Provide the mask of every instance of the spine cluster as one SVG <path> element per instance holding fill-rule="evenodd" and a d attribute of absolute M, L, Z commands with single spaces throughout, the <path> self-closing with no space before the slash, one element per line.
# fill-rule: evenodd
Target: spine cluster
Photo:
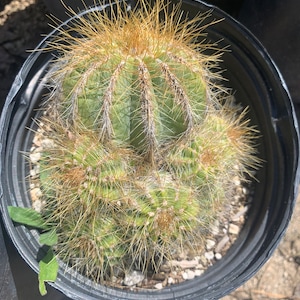
<path fill-rule="evenodd" d="M 216 84 L 220 76 L 209 70 L 216 66 L 219 55 L 207 56 L 203 53 L 207 46 L 195 39 L 201 38 L 200 17 L 188 22 L 182 15 L 179 8 L 160 0 L 152 7 L 142 0 L 139 7 L 129 13 L 118 3 L 111 12 L 92 12 L 88 18 L 81 17 L 55 41 L 50 46 L 58 52 L 58 57 L 53 66 L 49 76 L 54 85 L 46 105 L 46 115 L 42 121 L 50 130 L 43 130 L 44 138 L 53 140 L 52 146 L 44 149 L 42 154 L 40 179 L 46 204 L 44 210 L 46 218 L 56 229 L 59 236 L 57 251 L 60 257 L 98 281 L 105 280 L 116 272 L 136 268 L 146 272 L 151 268 L 158 270 L 162 262 L 175 256 L 185 247 L 199 249 L 208 235 L 211 222 L 215 219 L 231 192 L 230 178 L 237 177 L 242 181 L 258 164 L 253 143 L 255 133 L 242 113 L 224 101 L 224 89 Z"/>

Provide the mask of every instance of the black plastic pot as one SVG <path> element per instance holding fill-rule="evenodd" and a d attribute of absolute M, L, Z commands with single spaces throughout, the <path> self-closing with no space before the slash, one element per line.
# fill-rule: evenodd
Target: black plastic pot
<path fill-rule="evenodd" d="M 182 8 L 191 18 L 199 12 L 211 10 L 211 16 L 206 22 L 224 17 L 224 21 L 207 28 L 208 40 L 213 42 L 217 41 L 220 47 L 229 47 L 223 56 L 222 67 L 225 71 L 223 75 L 229 80 L 225 83 L 234 90 L 237 102 L 249 107 L 249 116 L 262 135 L 259 141 L 259 155 L 265 162 L 257 174 L 257 180 L 253 184 L 253 202 L 246 223 L 237 240 L 225 256 L 201 276 L 192 280 L 157 291 L 133 292 L 110 288 L 96 284 L 67 268 L 62 262 L 59 276 L 53 286 L 73 299 L 89 300 L 96 299 L 133 300 L 154 299 L 158 300 L 185 299 L 219 299 L 248 280 L 270 257 L 283 235 L 291 217 L 299 182 L 298 154 L 299 150 L 298 128 L 292 103 L 282 77 L 274 64 L 259 42 L 244 27 L 220 10 L 198 1 L 183 0 Z M 29 169 L 25 158 L 20 152 L 29 151 L 33 136 L 32 132 L 26 128 L 35 128 L 31 118 L 38 113 L 36 109 L 47 91 L 44 86 L 48 70 L 54 53 L 37 51 L 30 55 L 17 76 L 6 101 L 0 122 L 1 178 L 1 209 L 5 226 L 10 237 L 21 255 L 34 271 L 38 271 L 37 259 L 39 248 L 36 231 L 29 231 L 22 226 L 15 226 L 8 215 L 7 205 L 30 206 L 31 201 L 28 192 L 28 183 L 26 179 Z M 58 30 L 54 30 L 37 48 L 42 49 Z"/>

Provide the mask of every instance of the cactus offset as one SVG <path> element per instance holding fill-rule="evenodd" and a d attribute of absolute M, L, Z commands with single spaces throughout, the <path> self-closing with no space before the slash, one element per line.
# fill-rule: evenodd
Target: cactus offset
<path fill-rule="evenodd" d="M 123 8 L 124 2 L 114 4 L 114 11 L 94 11 L 87 17 L 79 17 L 67 30 L 63 30 L 58 38 L 50 43 L 50 47 L 58 51 L 58 57 L 54 63 L 49 76 L 53 83 L 53 89 L 47 102 L 47 116 L 42 120 L 51 130 L 43 130 L 44 138 L 53 140 L 53 145 L 43 150 L 40 177 L 46 203 L 44 211 L 49 223 L 54 224 L 59 235 L 58 254 L 64 259 L 97 281 L 105 280 L 118 269 L 125 270 L 136 267 L 145 272 L 151 268 L 158 270 L 163 261 L 177 255 L 184 247 L 203 248 L 203 242 L 209 233 L 210 224 L 216 217 L 231 190 L 230 178 L 237 176 L 242 181 L 251 168 L 256 168 L 258 164 L 253 143 L 255 132 L 244 119 L 245 113 L 236 118 L 238 111 L 230 105 L 223 107 L 224 100 L 221 96 L 229 97 L 224 88 L 215 84 L 220 75 L 210 70 L 217 65 L 220 53 L 210 56 L 203 55 L 203 51 L 208 47 L 196 40 L 201 36 L 200 16 L 190 21 L 182 17 L 179 6 L 174 7 L 159 0 L 151 8 L 146 1 L 140 0 L 140 7 L 128 12 Z"/>

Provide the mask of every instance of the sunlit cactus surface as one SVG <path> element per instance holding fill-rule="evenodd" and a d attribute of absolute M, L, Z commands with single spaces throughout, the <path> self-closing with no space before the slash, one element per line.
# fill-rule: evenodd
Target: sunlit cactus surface
<path fill-rule="evenodd" d="M 222 53 L 212 49 L 218 47 L 205 41 L 205 15 L 189 20 L 181 11 L 180 6 L 164 1 L 158 1 L 152 6 L 141 0 L 136 8 L 127 9 L 126 3 L 111 4 L 114 9 L 98 10 L 77 18 L 67 28 L 62 27 L 58 37 L 49 44 L 50 49 L 55 50 L 57 55 L 49 73 L 49 85 L 52 89 L 45 104 L 45 114 L 39 122 L 43 138 L 53 141 L 42 152 L 40 180 L 45 204 L 43 212 L 48 222 L 56 228 L 59 238 L 56 251 L 60 257 L 85 274 L 100 282 L 106 280 L 111 276 L 134 269 L 140 270 L 146 274 L 150 270 L 158 271 L 162 263 L 177 257 L 183 251 L 201 251 L 210 232 L 211 225 L 221 212 L 232 195 L 233 189 L 232 178 L 238 178 L 242 183 L 258 164 L 254 142 L 257 135 L 246 116 L 246 110 L 235 107 L 227 90 L 222 87 L 220 72 L 215 72 Z M 216 54 L 207 55 L 207 50 Z"/>

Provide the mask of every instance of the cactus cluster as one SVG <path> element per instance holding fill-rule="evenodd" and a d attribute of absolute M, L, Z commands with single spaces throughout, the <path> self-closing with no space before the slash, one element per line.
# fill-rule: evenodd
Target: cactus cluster
<path fill-rule="evenodd" d="M 53 140 L 49 147 L 44 147 L 40 163 L 41 167 L 40 180 L 45 202 L 43 213 L 48 223 L 55 226 L 59 239 L 56 251 L 60 257 L 85 274 L 98 281 L 102 281 L 121 271 L 136 269 L 146 272 L 151 269 L 158 270 L 162 262 L 178 255 L 184 247 L 200 250 L 210 233 L 209 228 L 232 192 L 231 178 L 237 177 L 242 181 L 258 163 L 254 144 L 256 133 L 247 120 L 245 110 L 241 112 L 225 99 L 230 97 L 225 88 L 217 84 L 220 75 L 211 71 L 217 64 L 220 53 L 208 56 L 202 52 L 210 47 L 199 40 L 202 35 L 201 16 L 191 20 L 184 18 L 179 7 L 157 0 L 153 7 L 145 1 L 141 0 L 138 7 L 130 11 L 124 10 L 125 2 L 117 2 L 110 11 L 95 11 L 86 16 L 79 17 L 48 46 L 59 53 L 49 73 L 49 80 L 52 90 L 45 104 L 46 113 L 40 124 L 50 130 L 43 130 L 43 138 Z"/>

